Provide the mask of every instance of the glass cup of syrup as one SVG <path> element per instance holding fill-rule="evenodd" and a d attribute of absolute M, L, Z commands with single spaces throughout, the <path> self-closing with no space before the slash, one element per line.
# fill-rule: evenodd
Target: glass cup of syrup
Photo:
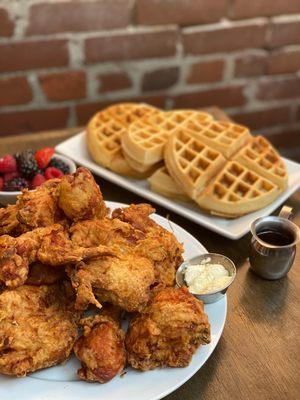
<path fill-rule="evenodd" d="M 250 253 L 249 258 L 251 268 L 255 273 L 263 278 L 271 280 L 279 279 L 286 275 L 292 266 L 296 253 L 296 245 L 300 238 L 300 230 L 290 219 L 292 216 L 292 209 L 286 206 L 284 206 L 278 216 L 270 216 L 259 218 L 252 223 L 251 228 L 252 236 Z"/>

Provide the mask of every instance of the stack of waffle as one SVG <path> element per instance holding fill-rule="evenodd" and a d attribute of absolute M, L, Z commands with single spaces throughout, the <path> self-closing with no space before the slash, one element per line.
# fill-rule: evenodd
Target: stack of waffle
<path fill-rule="evenodd" d="M 148 178 L 151 189 L 165 196 L 186 201 L 190 199 L 209 212 L 229 218 L 234 218 L 259 209 L 273 202 L 287 186 L 287 171 L 280 156 L 265 138 L 252 136 L 246 127 L 227 121 L 216 121 L 209 113 L 195 110 L 177 110 L 165 112 L 144 104 L 126 103 L 112 106 L 96 114 L 89 123 L 87 129 L 87 142 L 90 153 L 96 162 L 118 173 L 137 178 Z"/>
<path fill-rule="evenodd" d="M 89 122 L 87 129 L 87 143 L 88 149 L 92 157 L 96 162 L 117 173 L 139 178 L 143 178 L 145 175 L 134 169 L 129 165 L 124 156 L 121 145 L 121 140 L 128 129 L 135 121 L 141 120 L 145 117 L 158 112 L 157 109 L 148 105 L 131 103 L 120 103 L 107 108 L 95 114 Z"/>

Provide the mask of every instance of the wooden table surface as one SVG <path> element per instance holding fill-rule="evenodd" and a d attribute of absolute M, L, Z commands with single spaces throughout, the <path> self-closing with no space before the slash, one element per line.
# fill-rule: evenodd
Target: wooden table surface
<path fill-rule="evenodd" d="M 258 277 L 249 270 L 248 254 L 250 234 L 237 241 L 232 241 L 195 224 L 182 217 L 170 212 L 162 207 L 157 206 L 157 212 L 163 216 L 169 215 L 171 220 L 180 225 L 194 236 L 211 252 L 221 253 L 231 258 L 237 265 L 237 278 L 228 292 L 228 312 L 224 332 L 213 354 L 202 368 L 187 383 L 165 398 L 168 400 L 236 400 L 245 399 L 292 400 L 300 399 L 300 253 L 298 252 L 293 266 L 287 277 L 277 281 L 267 281 Z M 58 143 L 78 131 L 73 129 L 46 133 L 38 133 L 11 138 L 0 138 L 0 153 L 14 152 L 20 149 L 31 147 L 37 148 Z M 102 179 L 97 179 L 106 200 L 136 203 L 144 201 L 142 198 Z M 294 222 L 300 226 L 300 190 L 285 203 L 294 208 L 295 217 Z"/>

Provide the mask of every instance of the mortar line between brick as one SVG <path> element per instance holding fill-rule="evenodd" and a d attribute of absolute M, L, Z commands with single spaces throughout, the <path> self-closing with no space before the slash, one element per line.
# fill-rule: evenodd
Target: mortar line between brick
<path fill-rule="evenodd" d="M 201 55 L 187 55 L 177 56 L 179 55 L 161 58 L 149 58 L 126 60 L 118 60 L 87 64 L 82 63 L 82 66 L 68 66 L 44 68 L 37 68 L 24 70 L 1 72 L 1 78 L 8 77 L 14 75 L 23 75 L 32 72 L 51 72 L 73 70 L 77 68 L 98 68 L 101 70 L 112 68 L 114 65 L 143 68 L 144 71 L 148 71 L 157 66 L 169 66 L 171 62 L 174 65 L 179 62 L 188 64 L 201 61 L 213 61 L 217 59 L 229 57 L 236 58 L 251 55 L 262 55 L 267 54 L 266 50 L 261 49 L 249 48 L 228 53 L 220 52 Z M 300 51 L 300 45 L 293 46 L 288 46 L 282 47 L 282 50 L 289 49 L 296 51 Z"/>
<path fill-rule="evenodd" d="M 151 93 L 139 93 L 138 96 L 135 92 L 128 95 L 128 93 L 119 93 L 108 96 L 103 96 L 93 99 L 70 100 L 58 102 L 48 102 L 43 105 L 42 109 L 50 109 L 62 107 L 74 106 L 107 101 L 122 101 L 130 99 L 130 97 L 154 97 L 164 95 L 164 93 L 155 91 L 157 92 Z M 240 106 L 232 107 L 225 107 L 223 108 L 233 113 L 242 112 L 258 111 L 262 111 L 278 107 L 291 106 L 289 105 L 295 104 L 295 106 L 300 106 L 300 99 L 288 98 L 289 99 L 268 100 L 260 103 L 256 102 L 255 108 L 250 104 Z M 1 107 L 0 113 L 18 111 L 36 110 L 40 104 L 36 104 L 32 102 L 31 103 L 24 105 L 5 106 Z M 172 96 L 176 96 L 176 93 L 171 95 L 167 95 L 165 99 L 172 100 Z M 190 92 L 186 93 L 179 93 L 182 94 L 190 94 Z"/>
<path fill-rule="evenodd" d="M 21 38 L 23 39 L 13 37 L 9 38 L 0 38 L 0 43 L 6 43 L 10 44 L 19 41 L 50 41 L 56 39 L 66 39 L 70 40 L 75 37 L 77 37 L 82 40 L 96 38 L 111 37 L 120 35 L 122 36 L 135 33 L 140 34 L 168 32 L 174 32 L 178 31 L 177 25 L 171 24 L 167 25 L 157 26 L 128 26 L 123 28 L 102 30 L 97 31 L 97 30 L 88 31 L 64 32 L 55 33 L 47 35 L 45 34 L 25 36 Z"/>

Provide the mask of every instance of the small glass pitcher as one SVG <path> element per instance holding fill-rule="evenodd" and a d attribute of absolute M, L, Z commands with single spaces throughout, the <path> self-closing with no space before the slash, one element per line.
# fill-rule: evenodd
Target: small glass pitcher
<path fill-rule="evenodd" d="M 286 275 L 292 266 L 296 255 L 296 245 L 300 238 L 300 230 L 294 223 L 289 220 L 292 218 L 292 209 L 284 205 L 278 216 L 268 216 L 259 218 L 252 223 L 251 228 L 252 236 L 250 253 L 249 258 L 251 269 L 258 275 L 263 278 L 271 280 L 279 279 Z"/>

